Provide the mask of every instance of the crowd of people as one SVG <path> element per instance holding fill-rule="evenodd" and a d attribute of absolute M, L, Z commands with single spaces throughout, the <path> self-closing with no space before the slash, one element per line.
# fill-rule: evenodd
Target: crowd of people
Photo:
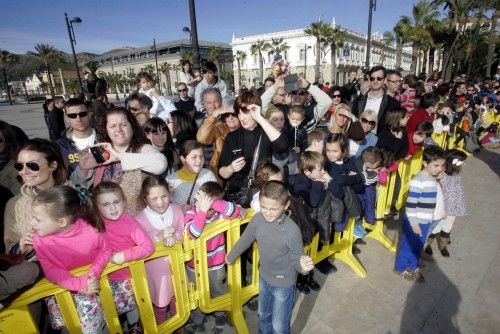
<path fill-rule="evenodd" d="M 325 276 L 338 270 L 328 258 L 314 265 L 303 248 L 319 232 L 321 246 L 330 244 L 335 231 L 344 231 L 350 218 L 355 218 L 353 253 L 360 253 L 366 224 L 375 224 L 376 183 L 386 184 L 389 173 L 397 173 L 398 160 L 409 159 L 423 148 L 423 169 L 411 182 L 406 208 L 400 214 L 393 203 L 392 217 L 401 219 L 403 229 L 394 269 L 402 279 L 421 282 L 425 281 L 418 264 L 421 256 L 433 256 L 432 241 L 436 240 L 442 256 L 451 256 L 448 248 L 454 217 L 467 215 L 460 172 L 467 155 L 483 147 L 496 148 L 499 144 L 500 81 L 491 79 L 469 81 L 464 74 L 447 83 L 433 74 L 429 79 L 376 66 L 368 70 L 352 70 L 346 85 L 312 83 L 300 77 L 291 89 L 282 76 L 266 79 L 261 88 L 241 89 L 233 100 L 214 63 L 205 62 L 201 75 L 192 72 L 190 62 L 184 62 L 181 80 L 177 85 L 178 97 L 172 101 L 160 93 L 151 74 L 141 72 L 137 77 L 137 90 L 128 96 L 124 108 L 115 106 L 107 100 L 105 81 L 97 84 L 91 95 L 67 99 L 56 97 L 43 104 L 51 139 L 29 138 L 17 127 L 0 121 L 0 189 L 3 217 L 2 260 L 0 275 L 0 310 L 43 277 L 72 292 L 84 334 L 106 332 L 106 324 L 99 299 L 99 278 L 107 263 L 121 264 L 150 256 L 158 242 L 170 248 L 185 237 L 199 238 L 207 227 L 222 219 L 244 218 L 250 208 L 256 212 L 235 246 L 227 255 L 223 232 L 207 241 L 208 276 L 212 297 L 227 293 L 226 268 L 241 256 L 244 282 L 249 248 L 256 239 L 260 255 L 258 311 L 260 333 L 289 333 L 295 291 L 305 294 L 322 289 L 314 277 L 315 268 Z M 146 262 L 146 272 L 156 323 L 162 323 L 177 313 L 169 258 L 158 258 Z M 120 321 L 128 333 L 140 333 L 142 325 L 132 288 L 130 271 L 125 267 L 108 275 Z M 65 322 L 55 298 L 49 297 L 42 308 L 53 329 L 65 331 Z M 205 329 L 205 314 L 195 309 L 185 330 L 202 334 Z M 451 150 L 442 151 L 433 140 L 432 135 L 448 132 Z M 220 331 L 231 323 L 223 312 L 215 312 L 215 327 Z M 187 278 L 195 284 L 195 262 L 186 263 Z M 70 274 L 73 269 L 91 264 L 83 276 Z M 401 178 L 396 175 L 395 193 L 400 192 Z"/>

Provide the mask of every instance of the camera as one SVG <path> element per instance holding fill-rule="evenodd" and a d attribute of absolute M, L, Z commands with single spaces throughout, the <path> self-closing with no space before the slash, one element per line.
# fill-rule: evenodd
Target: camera
<path fill-rule="evenodd" d="M 92 154 L 97 163 L 103 163 L 107 160 L 109 159 L 109 152 L 108 152 L 100 147 L 98 146 L 93 146 L 95 147 L 90 147 L 90 151 Z"/>

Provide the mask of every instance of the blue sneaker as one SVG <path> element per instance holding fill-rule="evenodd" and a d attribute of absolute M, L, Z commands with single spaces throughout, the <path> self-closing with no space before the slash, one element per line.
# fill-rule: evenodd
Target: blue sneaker
<path fill-rule="evenodd" d="M 362 224 L 358 224 L 356 223 L 354 227 L 354 231 L 353 233 L 354 237 L 360 239 L 358 238 L 363 238 L 366 234 L 367 233 L 364 228 Z"/>

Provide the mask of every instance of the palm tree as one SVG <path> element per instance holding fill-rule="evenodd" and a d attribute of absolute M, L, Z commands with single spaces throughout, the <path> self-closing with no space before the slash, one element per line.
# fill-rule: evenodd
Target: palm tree
<path fill-rule="evenodd" d="M 140 69 L 141 72 L 145 72 L 150 74 L 154 76 L 155 68 L 153 65 L 149 64 L 145 66 Z"/>
<path fill-rule="evenodd" d="M 85 65 L 90 72 L 91 74 L 96 75 L 96 74 L 98 70 L 101 66 L 101 63 L 95 60 L 92 60 L 85 63 Z"/>
<path fill-rule="evenodd" d="M 241 81 L 241 66 L 242 62 L 246 59 L 247 55 L 244 51 L 238 50 L 236 53 L 235 57 L 234 57 L 237 62 L 238 80 L 238 89 L 240 89 L 242 84 Z"/>
<path fill-rule="evenodd" d="M 402 28 L 407 34 L 408 38 L 412 43 L 412 58 L 411 71 L 415 73 L 418 56 L 421 51 L 423 51 L 425 55 L 428 49 L 433 43 L 432 37 L 430 29 L 438 24 L 439 13 L 436 11 L 434 6 L 425 0 L 420 0 L 417 4 L 413 6 L 412 13 L 412 17 L 402 16 L 401 19 L 403 25 Z"/>
<path fill-rule="evenodd" d="M 322 44 L 323 40 L 331 27 L 327 24 L 322 21 L 317 21 L 319 22 L 314 22 L 307 28 L 303 31 L 307 34 L 316 37 L 317 41 L 316 42 L 316 54 L 315 75 L 315 82 L 319 81 L 320 77 L 320 65 Z"/>
<path fill-rule="evenodd" d="M 261 85 L 263 82 L 263 58 L 262 53 L 270 49 L 271 45 L 267 42 L 261 40 L 257 40 L 256 44 L 252 44 L 250 50 L 252 55 L 258 55 L 259 59 L 260 82 Z"/>
<path fill-rule="evenodd" d="M 166 83 L 167 95 L 171 96 L 174 94 L 172 93 L 171 80 L 170 73 L 171 65 L 167 62 L 166 61 L 162 63 L 159 68 L 160 72 L 164 74 L 166 78 Z"/>
<path fill-rule="evenodd" d="M 12 98 L 9 85 L 8 82 L 7 72 L 6 68 L 8 64 L 17 62 L 18 61 L 18 57 L 16 55 L 4 50 L 0 50 L 0 70 L 2 70 L 4 79 L 4 83 L 7 93 L 9 101 L 9 104 L 12 105 Z"/>
<path fill-rule="evenodd" d="M 397 22 L 392 31 L 386 31 L 383 36 L 383 41 L 387 44 L 391 44 L 396 43 L 396 50 L 395 67 L 400 69 L 401 65 L 402 54 L 403 46 L 410 41 L 408 41 L 409 29 L 411 28 L 406 18 L 402 18 Z"/>
<path fill-rule="evenodd" d="M 34 48 L 36 52 L 31 53 L 35 56 L 40 58 L 44 63 L 47 71 L 50 90 L 52 95 L 55 95 L 54 86 L 50 69 L 50 63 L 58 61 L 64 61 L 64 60 L 59 50 L 52 46 L 48 44 L 36 44 Z"/>
<path fill-rule="evenodd" d="M 448 37 L 444 45 L 442 73 L 445 81 L 451 80 L 452 74 L 453 60 L 457 42 L 460 35 L 465 29 L 467 23 L 471 12 L 479 8 L 486 0 L 433 0 L 432 5 L 436 8 L 443 6 L 445 11 L 447 10 L 448 22 L 447 33 Z"/>
<path fill-rule="evenodd" d="M 272 55 L 281 54 L 286 52 L 286 50 L 290 48 L 284 40 L 284 38 L 272 38 L 271 40 L 270 47 L 268 53 Z M 287 57 L 283 57 L 284 59 Z"/>
<path fill-rule="evenodd" d="M 188 61 L 192 64 L 193 64 L 193 53 L 190 51 L 188 51 L 181 54 L 181 59 L 179 61 L 179 66 L 183 67 L 182 66 L 182 62 L 187 60 Z"/>
<path fill-rule="evenodd" d="M 327 30 L 324 39 L 324 44 L 330 47 L 331 65 L 331 78 L 332 86 L 335 81 L 336 75 L 336 62 L 337 48 L 342 46 L 347 41 L 348 37 L 347 33 L 343 30 L 337 27 L 333 28 L 330 26 Z"/>
<path fill-rule="evenodd" d="M 218 46 L 210 48 L 210 49 L 207 56 L 208 60 L 214 62 L 216 65 L 220 73 L 222 73 L 222 70 L 220 66 L 221 60 L 224 50 L 222 47 Z"/>
<path fill-rule="evenodd" d="M 495 47 L 497 43 L 497 36 L 495 28 L 497 24 L 497 21 L 500 17 L 500 11 L 496 8 L 495 8 L 491 18 L 490 29 L 488 40 L 488 51 L 486 61 L 486 77 L 490 77 L 492 64 L 493 62 L 493 58 L 495 50 Z"/>
<path fill-rule="evenodd" d="M 479 45 L 486 42 L 487 38 L 487 33 L 480 24 L 474 24 L 466 29 L 463 34 L 459 38 L 457 44 L 457 48 L 463 51 L 463 57 L 464 65 L 467 64 L 467 76 L 470 77 L 473 60 L 474 56 L 474 52 Z"/>

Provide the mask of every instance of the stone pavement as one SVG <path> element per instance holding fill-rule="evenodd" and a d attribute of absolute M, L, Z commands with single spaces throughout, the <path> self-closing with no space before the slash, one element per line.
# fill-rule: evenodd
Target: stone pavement
<path fill-rule="evenodd" d="M 469 211 L 469 216 L 456 220 L 451 236 L 452 242 L 449 248 L 452 257 L 442 258 L 434 244 L 435 262 L 427 262 L 423 270 L 426 280 L 423 284 L 405 282 L 393 273 L 394 255 L 376 241 L 368 239 L 366 245 L 361 245 L 359 258 L 369 274 L 363 279 L 355 275 L 349 267 L 337 261 L 338 272 L 326 277 L 317 272 L 315 276 L 323 287 L 318 293 L 312 292 L 308 295 L 298 295 L 292 320 L 292 333 L 381 333 L 385 334 L 408 333 L 468 333 L 481 334 L 500 333 L 500 217 L 500 189 L 499 185 L 500 165 L 500 150 L 492 151 L 484 150 L 466 161 L 463 174 Z M 30 136 L 48 137 L 41 104 L 0 106 L 0 119 L 18 125 Z M 246 310 L 247 320 L 251 333 L 257 333 L 257 313 Z M 390 238 L 396 241 L 399 230 L 399 222 L 388 222 L 386 229 Z M 208 320 L 207 328 L 213 327 L 213 320 Z M 226 328 L 225 333 L 235 332 L 232 328 Z"/>

